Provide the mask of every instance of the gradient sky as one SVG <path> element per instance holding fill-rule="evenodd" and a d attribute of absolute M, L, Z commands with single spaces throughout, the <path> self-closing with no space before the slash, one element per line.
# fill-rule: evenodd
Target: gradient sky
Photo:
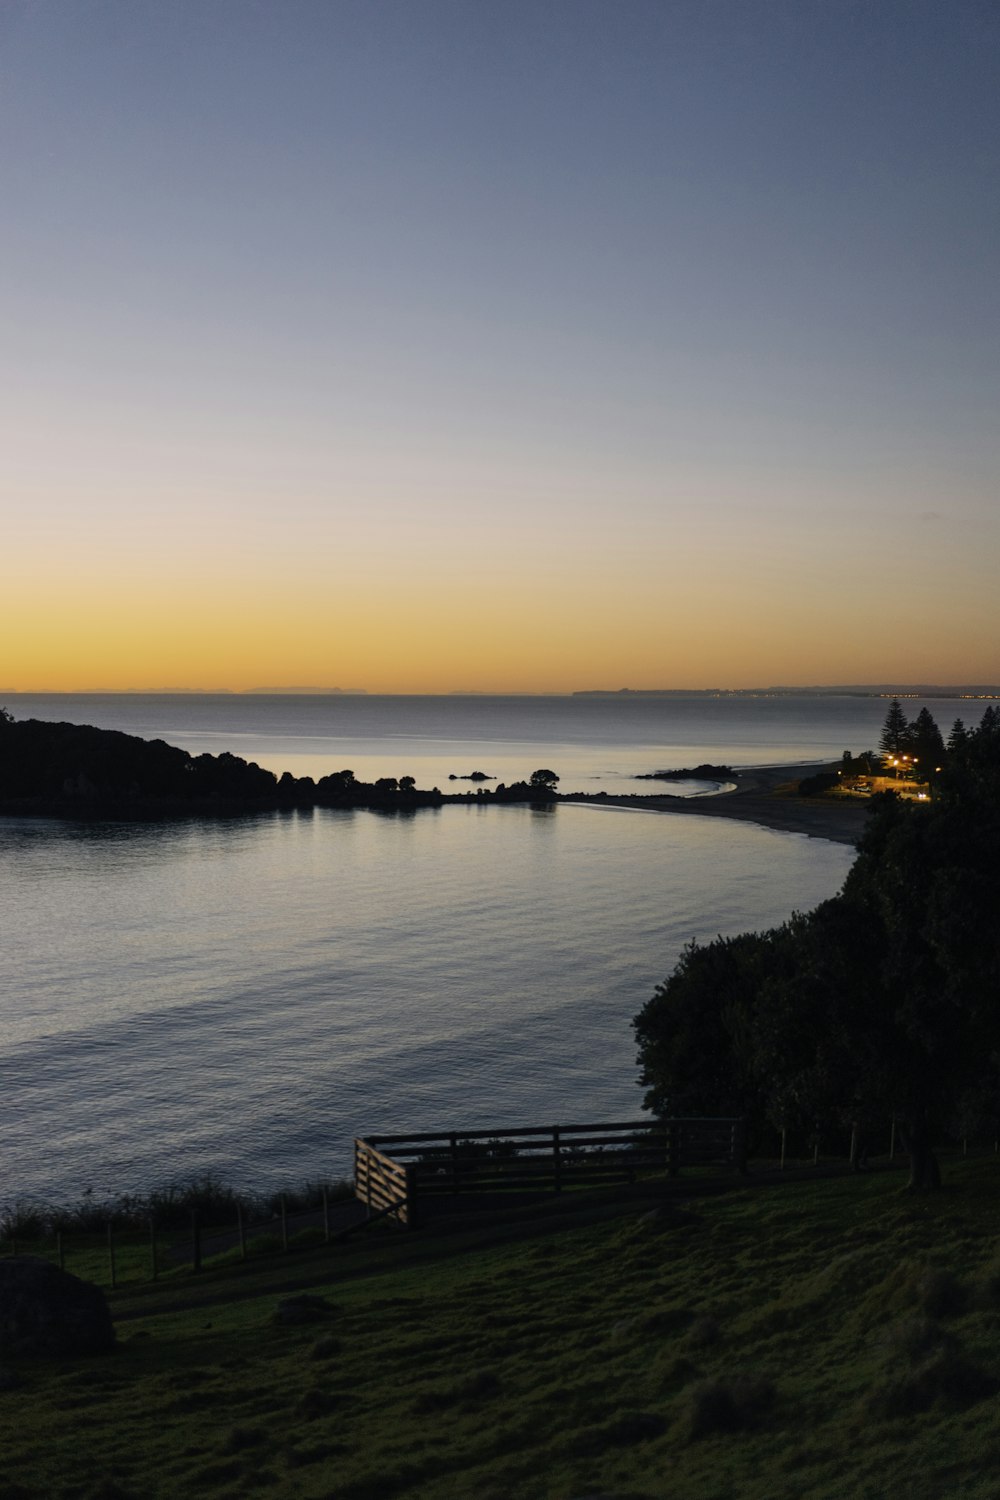
<path fill-rule="evenodd" d="M 416 691 L 1000 680 L 1000 89 L 1000 7 L 984 0 L 233 0 L 5 0 L 0 11 L 0 378 L 0 505 L 5 567 L 0 599 L 0 689 L 241 688 L 277 684 Z"/>

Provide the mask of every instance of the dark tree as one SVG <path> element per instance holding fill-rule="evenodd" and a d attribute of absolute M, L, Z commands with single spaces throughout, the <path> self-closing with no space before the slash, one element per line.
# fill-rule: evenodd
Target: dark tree
<path fill-rule="evenodd" d="M 933 1143 L 951 1123 L 980 1114 L 1000 1096 L 1000 717 L 995 715 L 970 736 L 964 765 L 946 767 L 933 804 L 906 804 L 890 793 L 877 798 L 856 861 L 839 895 L 781 928 L 686 951 L 677 969 L 635 1020 L 647 1105 L 662 1111 L 688 1099 L 711 1114 L 737 1105 L 783 1123 L 865 1122 L 895 1114 L 911 1161 L 911 1186 L 934 1187 L 940 1179 Z"/>
<path fill-rule="evenodd" d="M 898 700 L 893 699 L 887 712 L 879 742 L 879 748 L 886 755 L 897 756 L 906 750 L 907 742 L 908 722 Z"/>
<path fill-rule="evenodd" d="M 872 1004 L 888 1029 L 894 1078 L 891 1101 L 899 1117 L 911 1157 L 913 1186 L 934 1186 L 939 1176 L 931 1145 L 967 1090 L 980 1087 L 1000 1043 L 1000 910 L 1000 787 L 995 769 L 980 777 L 952 773 L 943 782 L 940 797 L 928 808 L 906 806 L 889 797 L 870 824 L 841 897 L 851 911 L 876 920 L 878 962 L 873 972 Z"/>
<path fill-rule="evenodd" d="M 759 992 L 778 933 L 750 934 L 728 939 L 720 937 L 703 947 L 693 942 L 685 948 L 673 973 L 656 991 L 632 1023 L 639 1046 L 640 1082 L 646 1087 L 645 1106 L 657 1114 L 744 1115 L 759 1125 L 765 1117 L 766 1101 L 752 1070 L 750 1051 L 744 1044 L 752 1027 Z"/>
<path fill-rule="evenodd" d="M 920 778 L 933 782 L 940 773 L 945 757 L 945 745 L 938 726 L 927 708 L 923 707 L 909 728 L 907 735 L 908 752 L 917 764 Z"/>
<path fill-rule="evenodd" d="M 533 787 L 540 787 L 552 789 L 559 780 L 559 776 L 553 770 L 543 768 L 534 771 L 531 776 L 529 784 Z"/>

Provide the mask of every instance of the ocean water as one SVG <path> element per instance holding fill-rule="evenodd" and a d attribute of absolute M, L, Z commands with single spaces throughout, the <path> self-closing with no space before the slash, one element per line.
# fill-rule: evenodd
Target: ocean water
<path fill-rule="evenodd" d="M 0 1091 L 0 1201 L 144 1189 L 209 1169 L 245 1187 L 276 1187 L 349 1171 L 353 1135 L 407 1129 L 458 1129 L 637 1115 L 641 1106 L 630 1021 L 689 941 L 771 925 L 835 892 L 852 861 L 849 848 L 727 821 L 565 805 L 540 811 L 466 805 L 405 816 L 325 811 L 147 825 L 0 818 Z M 560 772 L 563 789 L 625 788 L 636 772 L 707 760 L 737 765 L 815 759 L 874 743 L 886 708 L 876 700 L 365 699 L 123 698 L 9 699 L 14 715 L 92 722 L 312 774 L 349 764 L 359 776 L 412 773 L 423 786 L 478 768 L 509 781 L 544 764 Z"/>
<path fill-rule="evenodd" d="M 17 718 L 67 719 L 168 741 L 195 753 L 229 751 L 274 770 L 317 776 L 347 766 L 366 781 L 382 775 L 414 775 L 419 786 L 445 785 L 450 773 L 460 777 L 478 769 L 507 783 L 528 775 L 542 763 L 559 772 L 562 790 L 650 791 L 635 774 L 705 763 L 741 766 L 839 758 L 845 748 L 856 753 L 876 745 L 888 704 L 878 698 L 703 695 L 558 697 L 455 695 L 441 697 L 204 695 L 9 695 L 3 700 Z M 963 709 L 961 702 L 928 703 L 944 727 Z"/>

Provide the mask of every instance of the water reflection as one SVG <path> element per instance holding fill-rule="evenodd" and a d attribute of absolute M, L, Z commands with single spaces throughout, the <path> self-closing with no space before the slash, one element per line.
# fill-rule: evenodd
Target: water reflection
<path fill-rule="evenodd" d="M 366 1129 L 458 1127 L 636 1110 L 638 1101 L 630 1020 L 690 938 L 765 926 L 834 892 L 851 862 L 847 848 L 698 817 L 600 817 L 569 805 L 493 808 L 474 801 L 405 817 L 329 809 L 149 825 L 0 820 L 0 1018 L 0 1083 L 5 1101 L 0 1140 L 9 1179 L 22 1191 L 74 1192 L 84 1178 L 138 1187 L 182 1166 L 262 1183 L 346 1169 L 352 1135 Z"/>

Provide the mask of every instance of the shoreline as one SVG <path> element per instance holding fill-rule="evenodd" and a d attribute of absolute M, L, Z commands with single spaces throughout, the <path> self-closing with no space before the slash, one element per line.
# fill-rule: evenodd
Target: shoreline
<path fill-rule="evenodd" d="M 681 798 L 664 793 L 558 793 L 543 789 L 518 788 L 518 794 L 494 797 L 491 792 L 431 793 L 416 790 L 389 798 L 357 796 L 345 802 L 270 798 L 257 801 L 146 799 L 118 801 L 82 801 L 73 797 L 0 799 L 0 818 L 49 818 L 61 821 L 119 821 L 151 823 L 193 819 L 235 819 L 271 813 L 321 809 L 367 811 L 411 816 L 418 811 L 446 806 L 572 805 L 653 813 L 723 817 L 749 822 L 776 832 L 795 833 L 855 847 L 864 828 L 869 810 L 868 802 L 799 797 L 796 787 L 800 779 L 829 769 L 829 762 L 752 767 L 732 771 L 732 781 L 715 790 Z"/>
<path fill-rule="evenodd" d="M 683 798 L 660 794 L 589 795 L 585 793 L 560 795 L 560 801 L 570 804 L 675 814 L 725 817 L 753 823 L 773 831 L 802 834 L 855 847 L 863 831 L 870 805 L 863 801 L 835 801 L 800 797 L 796 789 L 799 779 L 830 769 L 829 762 L 817 763 L 753 767 L 733 771 L 734 788 Z"/>

